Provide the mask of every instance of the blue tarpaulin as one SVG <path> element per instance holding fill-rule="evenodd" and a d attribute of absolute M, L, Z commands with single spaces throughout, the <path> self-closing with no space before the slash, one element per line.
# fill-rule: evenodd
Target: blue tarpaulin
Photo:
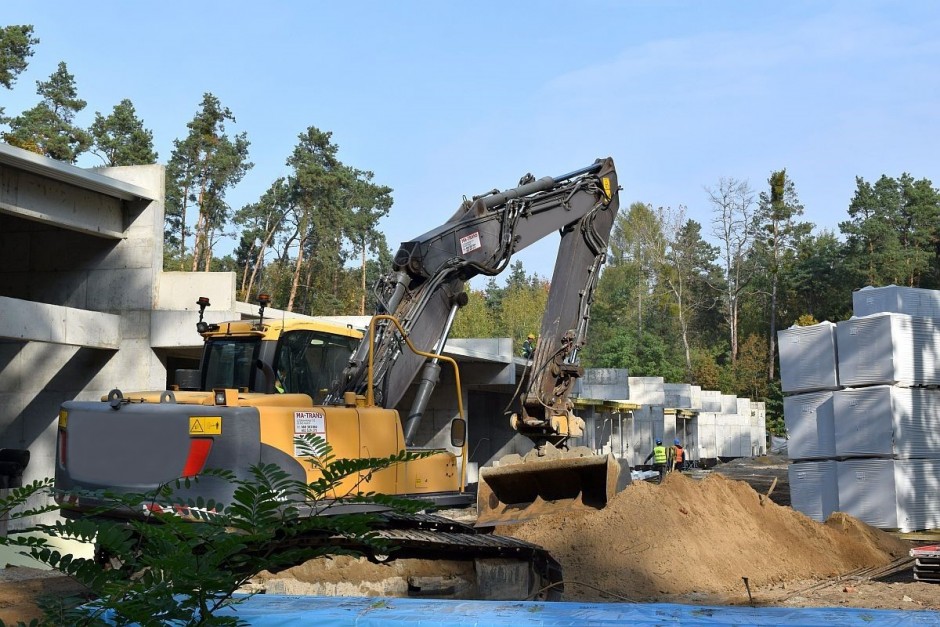
<path fill-rule="evenodd" d="M 798 626 L 829 625 L 903 626 L 914 625 L 940 625 L 940 612 L 924 610 L 876 610 L 852 608 L 803 608 L 681 605 L 677 604 L 605 603 L 427 600 L 408 598 L 283 596 L 278 595 L 255 595 L 227 610 L 221 615 L 237 617 L 254 627 L 277 627 L 309 624 L 326 627 L 351 625 L 371 627 L 405 625 L 412 627 L 437 625 L 490 627 L 495 626 L 570 626 L 613 625 L 656 626 L 676 624 L 684 627 L 726 625 L 775 625 Z"/>

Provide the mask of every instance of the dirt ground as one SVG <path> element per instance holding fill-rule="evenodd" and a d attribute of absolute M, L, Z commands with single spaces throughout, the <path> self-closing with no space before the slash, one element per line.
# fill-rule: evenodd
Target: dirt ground
<path fill-rule="evenodd" d="M 601 511 L 543 518 L 499 531 L 543 546 L 561 563 L 566 582 L 565 599 L 587 601 L 619 600 L 727 605 L 744 604 L 799 606 L 843 606 L 899 609 L 940 609 L 940 590 L 935 584 L 913 583 L 909 568 L 905 579 L 899 572 L 893 582 L 876 581 L 873 577 L 905 564 L 910 545 L 889 534 L 873 529 L 849 516 L 835 513 L 825 525 L 763 497 L 747 484 L 713 473 L 701 480 L 670 473 L 662 485 L 640 481 L 619 494 Z"/>
<path fill-rule="evenodd" d="M 803 607 L 854 607 L 880 609 L 940 609 L 940 585 L 914 582 L 908 552 L 911 544 L 840 513 L 822 525 L 788 507 L 789 499 L 785 459 L 761 458 L 720 465 L 710 473 L 670 474 L 662 485 L 639 481 L 614 497 L 604 510 L 541 518 L 521 525 L 496 529 L 498 533 L 515 536 L 544 546 L 562 564 L 565 582 L 564 600 L 655 602 L 713 605 L 751 605 Z M 0 618 L 8 624 L 40 617 L 34 599 L 47 594 L 58 596 L 81 593 L 80 588 L 65 578 L 25 568 L 0 569 Z M 325 566 L 309 563 L 263 581 L 270 592 L 299 593 L 312 581 L 326 582 L 338 594 L 381 594 L 349 584 L 355 567 L 336 560 Z M 777 478 L 769 499 L 763 497 Z"/>

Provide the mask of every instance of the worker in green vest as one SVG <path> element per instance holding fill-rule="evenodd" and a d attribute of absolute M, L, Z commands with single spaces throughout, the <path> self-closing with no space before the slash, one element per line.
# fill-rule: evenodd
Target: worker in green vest
<path fill-rule="evenodd" d="M 536 337 L 533 333 L 529 333 L 527 337 L 522 346 L 522 357 L 526 359 L 532 359 L 534 355 L 535 348 L 536 342 Z"/>
<path fill-rule="evenodd" d="M 666 447 L 664 447 L 661 439 L 656 439 L 654 448 L 644 461 L 644 464 L 653 458 L 653 470 L 658 471 L 660 483 L 661 483 L 665 476 L 667 465 L 667 452 Z"/>

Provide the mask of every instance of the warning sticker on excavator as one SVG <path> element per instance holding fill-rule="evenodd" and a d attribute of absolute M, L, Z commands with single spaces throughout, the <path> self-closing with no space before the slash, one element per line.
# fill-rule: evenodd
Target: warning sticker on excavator
<path fill-rule="evenodd" d="M 607 198 L 610 199 L 612 195 L 611 185 L 609 177 L 603 177 L 602 180 L 604 191 Z"/>
<path fill-rule="evenodd" d="M 480 235 L 478 231 L 469 234 L 460 238 L 460 242 L 462 254 L 466 254 L 482 247 Z"/>
<path fill-rule="evenodd" d="M 326 425 L 325 416 L 322 412 L 308 411 L 298 411 L 294 413 L 294 437 L 310 434 L 317 435 L 326 439 Z M 304 446 L 299 446 L 295 440 L 294 447 L 294 457 L 301 457 L 304 453 Z"/>
<path fill-rule="evenodd" d="M 221 417 L 211 416 L 191 416 L 189 419 L 189 435 L 220 435 L 222 431 L 221 428 Z"/>

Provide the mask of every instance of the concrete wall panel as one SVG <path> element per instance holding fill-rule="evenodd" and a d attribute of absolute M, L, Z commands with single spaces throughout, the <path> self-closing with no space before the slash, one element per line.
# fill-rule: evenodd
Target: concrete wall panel
<path fill-rule="evenodd" d="M 149 276 L 136 270 L 95 270 L 88 273 L 86 284 L 86 293 L 87 309 L 103 311 L 115 311 L 151 309 L 153 301 L 153 285 Z"/>
<path fill-rule="evenodd" d="M 206 311 L 224 311 L 229 315 L 234 308 L 235 282 L 235 274 L 231 272 L 194 273 L 190 272 L 164 272 L 159 275 L 156 295 L 155 310 L 198 311 L 197 299 L 204 296 L 210 299 L 211 306 Z"/>

